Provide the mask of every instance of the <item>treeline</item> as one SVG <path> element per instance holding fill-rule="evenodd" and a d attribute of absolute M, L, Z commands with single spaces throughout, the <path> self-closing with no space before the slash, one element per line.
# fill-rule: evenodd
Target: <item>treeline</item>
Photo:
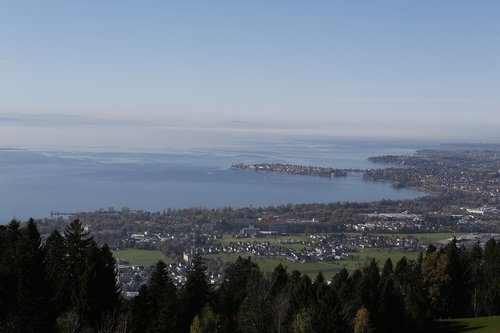
<path fill-rule="evenodd" d="M 368 222 L 369 218 L 362 214 L 377 212 L 397 212 L 406 211 L 416 214 L 429 215 L 432 220 L 455 214 L 464 214 L 460 207 L 477 207 L 487 203 L 481 195 L 463 191 L 442 189 L 439 196 L 428 196 L 411 200 L 383 200 L 372 202 L 349 202 L 292 204 L 264 207 L 253 207 L 237 208 L 225 207 L 214 209 L 203 208 L 167 209 L 161 212 L 135 211 L 125 208 L 118 211 L 107 211 L 83 212 L 75 214 L 73 218 L 78 219 L 91 227 L 96 239 L 99 243 L 107 243 L 115 247 L 131 246 L 120 242 L 132 233 L 140 233 L 146 231 L 150 233 L 174 234 L 191 232 L 194 226 L 204 233 L 236 233 L 243 227 L 253 224 L 266 230 L 269 225 L 286 223 L 290 233 L 317 233 L 345 231 L 345 223 L 355 224 Z M 498 224 L 481 224 L 470 226 L 451 224 L 428 225 L 426 216 L 423 226 L 438 232 L 461 231 L 478 231 L 499 232 Z M 41 234 L 49 234 L 54 229 L 62 229 L 66 222 L 62 217 L 52 219 L 48 218 L 38 221 Z M 317 223 L 303 223 L 300 221 L 310 221 L 314 218 Z M 490 219 L 498 220 L 498 214 Z M 413 232 L 416 230 L 404 230 L 404 232 Z M 489 217 L 483 216 L 483 221 Z"/>
<path fill-rule="evenodd" d="M 421 332 L 431 329 L 436 319 L 500 314 L 500 244 L 491 239 L 483 250 L 478 244 L 469 250 L 457 247 L 455 240 L 439 250 L 432 247 L 416 261 L 408 261 L 405 257 L 394 265 L 388 258 L 381 270 L 373 259 L 367 267 L 349 274 L 345 268 L 330 281 L 325 281 L 321 273 L 313 280 L 297 271 L 289 272 L 281 264 L 270 274 L 263 273 L 251 259 L 239 259 L 227 267 L 220 289 L 212 290 L 203 273 L 204 268 L 198 256 L 193 262 L 186 286 L 177 291 L 161 263 L 157 265 L 149 285 L 143 288 L 132 304 L 132 312 L 142 320 L 137 328 L 141 332 L 231 332 L 254 333 L 294 332 Z"/>
<path fill-rule="evenodd" d="M 415 261 L 403 258 L 394 265 L 389 258 L 381 269 L 373 259 L 365 268 L 350 273 L 344 268 L 328 282 L 320 272 L 313 280 L 297 271 L 290 272 L 281 264 L 271 273 L 263 273 L 252 259 L 240 258 L 226 267 L 221 285 L 216 288 L 209 283 L 202 257 L 196 255 L 188 269 L 186 284 L 181 288 L 176 288 L 165 264 L 159 261 L 152 273 L 148 284 L 141 288 L 138 296 L 132 300 L 120 299 L 113 259 L 107 246 L 98 246 L 78 221 L 70 222 L 62 235 L 55 231 L 42 245 L 36 224 L 30 220 L 23 228 L 15 220 L 7 226 L 0 227 L 0 332 L 155 332 L 202 333 L 347 332 L 421 332 L 429 329 L 436 319 L 500 314 L 500 242 L 490 239 L 483 249 L 478 244 L 470 249 L 458 247 L 455 240 L 438 250 L 432 246 Z"/>

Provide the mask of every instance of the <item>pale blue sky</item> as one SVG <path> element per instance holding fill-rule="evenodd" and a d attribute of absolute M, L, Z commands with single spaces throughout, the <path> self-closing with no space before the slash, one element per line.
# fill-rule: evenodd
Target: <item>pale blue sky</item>
<path fill-rule="evenodd" d="M 330 130 L 352 135 L 361 130 L 374 136 L 390 133 L 409 137 L 428 136 L 500 141 L 500 55 L 500 1 L 403 1 L 89 1 L 14 1 L 0 1 L 0 113 L 63 114 L 120 119 L 140 119 L 175 124 L 189 122 L 208 124 L 247 122 L 255 124 L 278 124 L 296 128 Z"/>

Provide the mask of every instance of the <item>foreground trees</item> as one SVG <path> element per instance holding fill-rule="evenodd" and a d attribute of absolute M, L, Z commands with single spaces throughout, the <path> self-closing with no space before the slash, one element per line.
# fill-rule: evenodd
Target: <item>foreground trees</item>
<path fill-rule="evenodd" d="M 263 273 L 252 259 L 240 258 L 226 267 L 221 285 L 215 288 L 208 281 L 206 268 L 201 257 L 196 255 L 190 264 L 184 286 L 177 289 L 164 262 L 158 262 L 150 277 L 148 284 L 142 287 L 138 296 L 130 301 L 122 300 L 116 281 L 115 263 L 109 246 L 98 246 L 79 221 L 70 222 L 63 235 L 54 230 L 43 245 L 35 222 L 31 220 L 22 226 L 16 220 L 0 229 L 0 332 L 125 332 L 220 333 L 239 332 L 243 333 L 400 332 L 420 332 L 428 330 L 434 319 L 500 314 L 500 243 L 492 239 L 483 248 L 477 244 L 470 249 L 459 247 L 455 239 L 440 250 L 432 246 L 414 262 L 403 258 L 394 265 L 389 259 L 381 269 L 373 259 L 365 268 L 350 273 L 344 268 L 328 282 L 321 273 L 313 280 L 297 271 L 288 272 L 285 266 L 278 265 L 272 273 Z"/>
<path fill-rule="evenodd" d="M 168 299 L 178 299 L 180 304 L 169 313 L 176 317 L 178 326 L 170 332 L 240 332 L 245 333 L 312 332 L 425 332 L 431 327 L 435 319 L 478 315 L 499 314 L 497 298 L 500 288 L 498 280 L 500 245 L 493 240 L 489 241 L 484 251 L 477 245 L 470 249 L 460 248 L 455 240 L 439 250 L 431 246 L 426 254 L 414 262 L 403 258 L 395 264 L 388 259 L 382 268 L 373 260 L 364 269 L 354 271 L 351 275 L 344 268 L 330 281 L 326 281 L 321 273 L 313 280 L 297 271 L 289 272 L 281 264 L 271 273 L 263 273 L 251 259 L 240 258 L 227 266 L 222 283 L 218 289 L 210 290 L 202 273 L 205 269 L 197 257 L 190 270 L 198 273 L 188 275 L 188 282 L 184 288 L 171 290 L 174 294 Z M 150 286 L 143 289 L 136 301 L 138 305 L 144 297 L 150 297 L 150 302 L 159 299 L 146 291 L 153 286 L 154 272 Z M 195 280 L 200 298 L 195 301 L 188 296 Z M 155 332 L 142 325 L 134 326 L 137 332 Z M 165 265 L 156 268 L 164 272 Z M 165 305 L 170 303 L 166 300 L 161 303 Z"/>
<path fill-rule="evenodd" d="M 34 221 L 30 220 L 24 228 L 20 228 L 20 224 L 16 221 L 12 221 L 7 227 L 0 227 L 0 318 L 1 325 L 0 330 L 7 332 L 50 332 L 54 326 L 53 314 L 49 311 L 51 303 L 49 297 L 50 293 L 45 276 L 44 253 L 41 243 L 40 235 Z"/>
<path fill-rule="evenodd" d="M 88 234 L 78 220 L 71 222 L 65 230 L 64 237 L 54 230 L 43 246 L 35 221 L 31 220 L 21 229 L 19 222 L 13 221 L 6 227 L 0 225 L 0 300 L 0 332 L 111 332 L 115 325 L 120 303 L 120 292 L 116 281 L 115 264 L 111 251 L 107 246 L 98 246 Z"/>

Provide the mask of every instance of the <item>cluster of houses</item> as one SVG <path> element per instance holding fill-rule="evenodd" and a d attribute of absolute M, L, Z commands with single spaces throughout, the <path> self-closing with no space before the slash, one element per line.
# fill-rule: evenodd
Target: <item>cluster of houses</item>
<path fill-rule="evenodd" d="M 309 166 L 274 163 L 268 163 L 252 164 L 248 165 L 240 163 L 238 164 L 232 164 L 231 168 L 236 169 L 244 169 L 262 172 L 275 172 L 296 175 L 304 175 L 326 177 L 336 177 L 347 176 L 347 171 L 345 170 L 328 167 Z"/>
<path fill-rule="evenodd" d="M 146 249 L 152 248 L 150 249 L 154 249 L 157 245 L 162 243 L 166 241 L 171 238 L 168 236 L 164 236 L 159 233 L 150 233 L 147 231 L 139 233 L 132 233 L 128 239 L 123 240 L 125 247 L 134 247 Z M 130 246 L 132 244 L 135 246 Z"/>
<path fill-rule="evenodd" d="M 262 237 L 268 237 L 268 234 L 264 234 L 257 228 L 250 226 L 247 228 L 243 228 L 238 236 L 244 235 L 248 238 L 240 238 L 241 240 L 218 246 L 210 246 L 198 248 L 202 254 L 227 253 L 247 253 L 254 256 L 275 257 L 281 257 L 293 262 L 301 263 L 318 262 L 331 262 L 346 259 L 350 256 L 349 253 L 358 249 L 371 248 L 391 248 L 407 252 L 419 251 L 426 248 L 418 239 L 412 236 L 395 238 L 376 235 L 323 234 L 311 235 L 306 240 L 300 240 L 292 238 L 288 239 L 281 239 L 276 242 L 265 241 Z M 293 243 L 295 246 L 288 246 Z"/>
<path fill-rule="evenodd" d="M 463 234 L 455 237 L 457 241 L 457 246 L 471 247 L 478 243 L 483 249 L 487 241 L 491 239 L 495 239 L 496 241 L 500 241 L 500 234 L 496 233 L 469 233 L 467 234 Z M 448 237 L 448 239 L 444 239 L 437 242 L 436 245 L 439 247 L 445 246 L 447 244 L 453 239 Z"/>
<path fill-rule="evenodd" d="M 416 230 L 420 231 L 425 227 L 422 216 L 417 214 L 411 214 L 407 212 L 401 213 L 379 213 L 361 214 L 369 218 L 370 221 L 364 223 L 354 224 L 346 224 L 346 230 L 359 231 L 369 231 L 392 232 L 397 232 L 406 229 Z"/>
<path fill-rule="evenodd" d="M 146 267 L 142 266 L 130 265 L 126 260 L 118 259 L 117 262 L 117 281 L 121 288 L 122 295 L 127 298 L 132 298 L 138 295 L 140 287 L 147 282 L 148 277 L 153 270 L 154 266 Z M 184 255 L 184 262 L 172 263 L 166 266 L 172 280 L 177 287 L 180 288 L 186 283 L 188 266 L 192 258 L 192 254 L 187 251 Z M 221 277 L 220 273 L 214 272 L 207 272 L 208 276 L 207 275 L 208 280 L 212 285 L 216 285 L 220 284 Z"/>
<path fill-rule="evenodd" d="M 130 265 L 127 261 L 122 259 L 117 259 L 117 281 L 121 288 L 122 293 L 124 297 L 128 298 L 132 298 L 138 295 L 138 290 L 146 281 L 149 273 L 149 269 L 147 269 L 143 266 Z"/>
<path fill-rule="evenodd" d="M 239 235 L 236 236 L 243 237 L 249 237 L 270 236 L 287 235 L 288 233 L 288 226 L 284 225 L 270 225 L 268 229 L 268 230 L 265 231 L 255 227 L 253 225 L 249 225 L 249 227 L 241 229 Z"/>
<path fill-rule="evenodd" d="M 266 231 L 251 225 L 240 230 L 239 234 L 235 235 L 235 241 L 226 244 L 214 241 L 207 242 L 203 244 L 191 245 L 190 250 L 186 250 L 183 255 L 183 262 L 168 264 L 168 271 L 175 284 L 179 287 L 185 285 L 187 269 L 195 251 L 199 251 L 202 255 L 224 253 L 245 253 L 253 256 L 274 257 L 280 257 L 294 263 L 331 262 L 350 258 L 356 252 L 368 248 L 390 248 L 407 252 L 425 250 L 426 248 L 419 239 L 410 236 L 404 237 L 394 237 L 367 233 L 315 234 L 305 237 L 291 238 L 282 237 L 288 234 L 288 227 L 284 225 L 270 226 Z M 134 266 L 123 260 L 118 260 L 117 267 L 118 279 L 125 297 L 135 297 L 141 285 L 145 283 L 153 267 Z M 388 228 L 396 224 L 409 223 L 419 223 L 422 218 L 418 215 L 403 213 L 399 214 L 372 214 L 371 218 L 376 221 L 351 226 L 357 231 L 382 229 L 396 231 Z M 133 234 L 128 237 L 136 242 L 154 244 L 171 240 L 174 236 L 168 235 L 150 234 L 146 232 L 142 234 Z M 210 282 L 215 285 L 220 284 L 221 278 L 219 271 L 207 276 Z M 465 242 L 477 242 L 479 236 L 464 237 L 459 240 Z"/>

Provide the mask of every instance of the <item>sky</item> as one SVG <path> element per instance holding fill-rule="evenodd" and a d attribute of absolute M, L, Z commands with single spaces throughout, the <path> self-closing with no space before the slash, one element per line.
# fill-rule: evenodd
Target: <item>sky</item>
<path fill-rule="evenodd" d="M 380 137 L 466 141 L 500 142 L 500 1 L 423 0 L 365 1 L 153 1 L 81 1 L 0 1 L 0 146 L 7 145 L 57 142 L 59 134 L 68 135 L 73 128 L 79 144 L 113 144 L 135 127 L 139 137 L 168 128 L 222 128 L 236 131 L 242 128 L 271 132 L 288 130 L 303 133 L 317 133 L 351 137 Z M 161 133 L 144 140 L 144 145 L 161 138 Z M 97 126 L 99 134 L 89 138 L 89 129 Z M 63 121 L 52 121 L 59 114 Z"/>

